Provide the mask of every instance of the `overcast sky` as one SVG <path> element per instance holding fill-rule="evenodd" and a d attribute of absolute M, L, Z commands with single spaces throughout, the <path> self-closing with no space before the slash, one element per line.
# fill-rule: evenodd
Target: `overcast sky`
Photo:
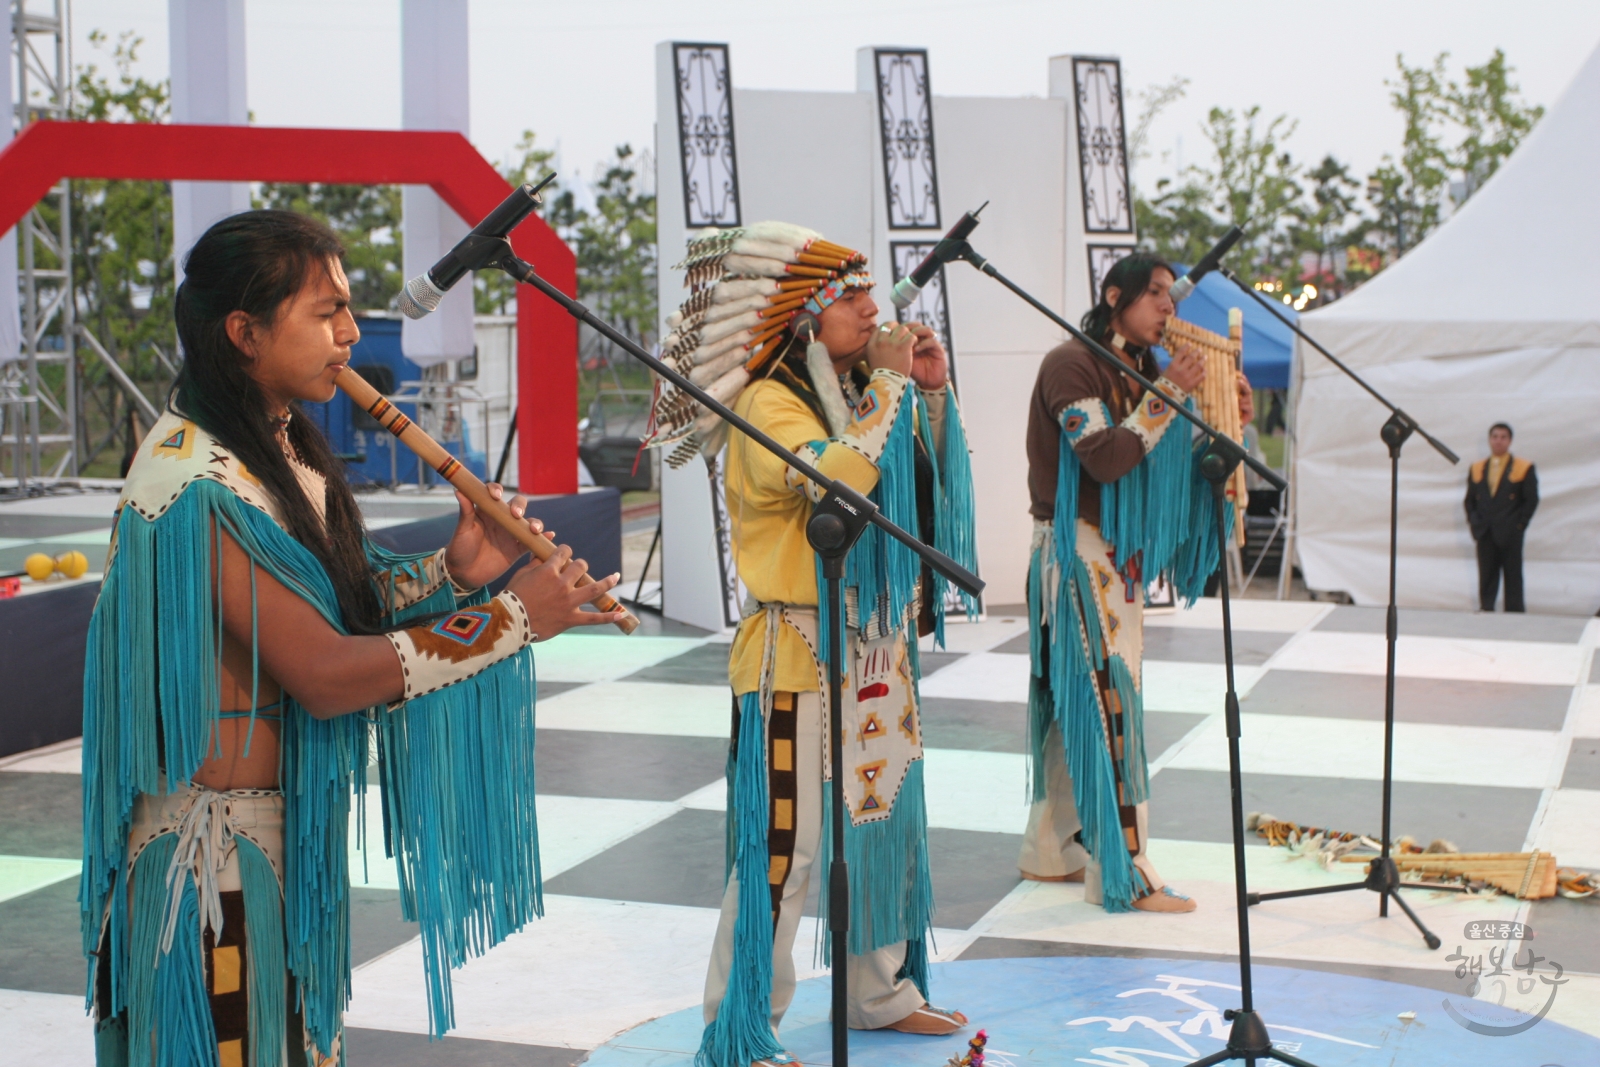
<path fill-rule="evenodd" d="M 1363 175 L 1398 146 L 1401 127 L 1384 87 L 1399 52 L 1415 65 L 1448 50 L 1453 71 L 1505 48 L 1527 100 L 1550 105 L 1600 40 L 1600 4 L 1592 0 L 1359 0 L 1301 5 L 1188 0 L 1116 0 L 1095 4 L 1054 0 L 859 0 L 848 3 L 783 3 L 730 0 L 471 0 L 472 140 L 489 159 L 503 160 L 524 129 L 535 130 L 543 144 L 560 147 L 563 174 L 590 174 L 618 143 L 652 144 L 654 44 L 671 39 L 729 42 L 736 86 L 847 91 L 855 87 L 855 49 L 868 45 L 926 46 L 935 95 L 1045 96 L 1048 56 L 1067 53 L 1121 56 L 1132 128 L 1138 90 L 1182 76 L 1191 79 L 1187 96 L 1162 116 L 1151 134 L 1152 158 L 1136 176 L 1146 187 L 1176 160 L 1203 162 L 1202 120 L 1210 107 L 1262 107 L 1265 116 L 1287 113 L 1300 123 L 1288 146 L 1299 160 L 1314 163 L 1331 152 Z M 393 128 L 399 126 L 399 0 L 247 0 L 249 105 L 263 125 Z M 166 0 L 72 0 L 76 62 L 92 61 L 88 32 L 133 30 L 146 39 L 141 63 L 149 75 L 166 76 L 167 62 Z"/>

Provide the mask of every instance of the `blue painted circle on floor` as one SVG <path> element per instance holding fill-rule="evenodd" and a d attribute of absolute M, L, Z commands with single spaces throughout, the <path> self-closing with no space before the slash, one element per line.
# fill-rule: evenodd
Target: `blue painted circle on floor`
<path fill-rule="evenodd" d="M 1053 957 L 958 962 L 934 965 L 933 1003 L 965 1012 L 972 1026 L 946 1038 L 919 1037 L 887 1031 L 851 1032 L 852 1062 L 873 1067 L 938 1067 L 965 1050 L 968 1039 L 980 1026 L 989 1032 L 987 1067 L 1082 1063 L 1103 1067 L 1173 1067 L 1216 1052 L 1225 1046 L 1228 1026 L 1221 1013 L 1239 1003 L 1237 966 L 1222 962 L 1098 957 Z M 1544 1018 L 1515 1034 L 1495 1034 L 1527 1023 L 1530 1016 L 1436 990 L 1332 973 L 1260 966 L 1253 970 L 1256 1004 L 1277 1046 L 1321 1067 L 1456 1067 L 1467 1064 L 1543 1067 L 1575 1067 L 1600 1063 L 1600 1041 Z M 699 1006 L 637 1026 L 592 1052 L 585 1067 L 676 1067 L 691 1062 L 703 1028 Z M 808 1067 L 831 1064 L 828 978 L 802 981 L 781 1030 L 786 1049 Z M 1466 1023 L 1492 1032 L 1473 1032 Z"/>

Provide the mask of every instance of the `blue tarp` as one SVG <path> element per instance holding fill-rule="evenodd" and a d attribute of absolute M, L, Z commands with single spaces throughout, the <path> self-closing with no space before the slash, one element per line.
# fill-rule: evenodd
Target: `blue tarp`
<path fill-rule="evenodd" d="M 1254 388 L 1261 389 L 1288 389 L 1294 334 L 1231 281 L 1214 271 L 1204 277 L 1190 297 L 1178 305 L 1178 317 L 1224 336 L 1228 334 L 1228 309 L 1239 306 L 1243 312 L 1243 354 L 1244 370 Z M 1297 321 L 1299 314 L 1286 304 L 1281 308 L 1290 321 Z M 1176 267 L 1181 276 L 1188 268 Z"/>

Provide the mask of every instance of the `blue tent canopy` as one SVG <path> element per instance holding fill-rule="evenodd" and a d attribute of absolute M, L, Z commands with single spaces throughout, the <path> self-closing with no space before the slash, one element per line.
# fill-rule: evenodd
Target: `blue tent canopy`
<path fill-rule="evenodd" d="M 1204 277 L 1189 298 L 1178 305 L 1178 317 L 1226 337 L 1228 331 L 1228 308 L 1239 307 L 1243 312 L 1243 369 L 1254 387 L 1260 389 L 1284 389 L 1288 388 L 1294 341 L 1293 333 L 1232 282 L 1214 271 Z M 1281 310 L 1292 321 L 1297 321 L 1298 313 L 1285 304 Z M 1181 276 L 1188 268 L 1179 266 L 1177 270 Z"/>

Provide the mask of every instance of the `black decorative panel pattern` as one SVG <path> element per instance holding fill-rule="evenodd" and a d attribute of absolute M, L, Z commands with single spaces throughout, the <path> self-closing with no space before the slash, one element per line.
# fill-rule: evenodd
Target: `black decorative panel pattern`
<path fill-rule="evenodd" d="M 740 216 L 728 45 L 721 44 L 674 43 L 673 50 L 686 221 L 689 228 L 739 226 Z"/>
<path fill-rule="evenodd" d="M 1075 58 L 1073 64 L 1075 83 L 1076 109 L 1085 227 L 1087 233 L 1133 234 L 1134 223 L 1128 174 L 1123 102 L 1119 61 L 1110 59 Z"/>
<path fill-rule="evenodd" d="M 1087 246 L 1090 286 L 1090 300 L 1092 304 L 1098 301 L 1107 275 L 1114 264 L 1123 257 L 1136 251 L 1135 247 L 1127 245 L 1098 245 L 1092 244 Z"/>
<path fill-rule="evenodd" d="M 904 308 L 896 308 L 896 319 L 901 322 L 921 322 L 931 327 L 940 337 L 949 359 L 952 382 L 956 376 L 954 351 L 949 320 L 945 272 L 943 266 L 921 291 L 916 301 Z M 935 242 L 891 242 L 890 249 L 893 281 L 897 282 L 911 273 L 934 248 Z"/>
<path fill-rule="evenodd" d="M 940 229 L 940 219 L 927 54 L 925 50 L 875 50 L 874 55 L 889 229 Z"/>

